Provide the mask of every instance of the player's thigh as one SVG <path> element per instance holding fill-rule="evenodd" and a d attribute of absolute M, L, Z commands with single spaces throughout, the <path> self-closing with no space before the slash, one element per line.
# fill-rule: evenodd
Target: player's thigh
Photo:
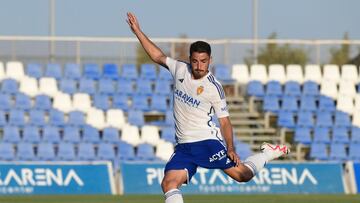
<path fill-rule="evenodd" d="M 222 170 L 228 175 L 235 180 L 239 182 L 246 182 L 252 179 L 253 175 L 252 171 L 246 166 L 243 164 L 241 163 L 237 166 L 231 167 L 227 169 Z"/>
<path fill-rule="evenodd" d="M 170 170 L 165 173 L 162 183 L 162 187 L 165 193 L 168 189 L 170 189 L 179 188 L 183 183 L 187 182 L 188 177 L 188 173 L 187 170 L 183 169 L 179 170 Z"/>

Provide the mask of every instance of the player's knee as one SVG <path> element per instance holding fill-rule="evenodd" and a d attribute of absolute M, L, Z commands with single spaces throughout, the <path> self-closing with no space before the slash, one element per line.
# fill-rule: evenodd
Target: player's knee
<path fill-rule="evenodd" d="M 164 178 L 162 181 L 161 186 L 164 193 L 165 193 L 170 190 L 173 189 L 178 188 L 179 183 L 176 183 L 178 182 L 174 179 Z"/>
<path fill-rule="evenodd" d="M 236 181 L 241 182 L 246 182 L 250 181 L 253 177 L 253 176 L 252 172 L 244 171 L 242 172 L 237 174 L 237 176 L 233 177 Z"/>

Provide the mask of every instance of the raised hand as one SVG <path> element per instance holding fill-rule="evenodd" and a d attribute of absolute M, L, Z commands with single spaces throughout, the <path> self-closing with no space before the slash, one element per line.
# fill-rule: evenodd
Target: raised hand
<path fill-rule="evenodd" d="M 140 31 L 140 26 L 137 19 L 135 15 L 129 12 L 127 13 L 127 17 L 126 21 L 129 25 L 132 31 L 132 32 L 136 33 L 136 32 Z"/>

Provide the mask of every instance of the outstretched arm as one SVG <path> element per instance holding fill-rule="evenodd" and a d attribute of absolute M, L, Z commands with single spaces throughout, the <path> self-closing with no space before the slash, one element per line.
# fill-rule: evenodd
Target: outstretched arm
<path fill-rule="evenodd" d="M 167 68 L 166 63 L 166 55 L 162 52 L 160 48 L 155 45 L 142 31 L 135 15 L 129 12 L 127 14 L 127 22 L 129 25 L 132 31 L 136 36 L 146 52 L 154 62 L 163 66 Z"/>

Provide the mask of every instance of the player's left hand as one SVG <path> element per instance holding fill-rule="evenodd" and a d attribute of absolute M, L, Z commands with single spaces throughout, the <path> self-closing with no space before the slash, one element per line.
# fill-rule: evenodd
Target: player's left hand
<path fill-rule="evenodd" d="M 238 155 L 236 153 L 234 149 L 228 149 L 227 153 L 228 157 L 236 164 L 237 167 L 240 163 L 240 159 Z"/>

